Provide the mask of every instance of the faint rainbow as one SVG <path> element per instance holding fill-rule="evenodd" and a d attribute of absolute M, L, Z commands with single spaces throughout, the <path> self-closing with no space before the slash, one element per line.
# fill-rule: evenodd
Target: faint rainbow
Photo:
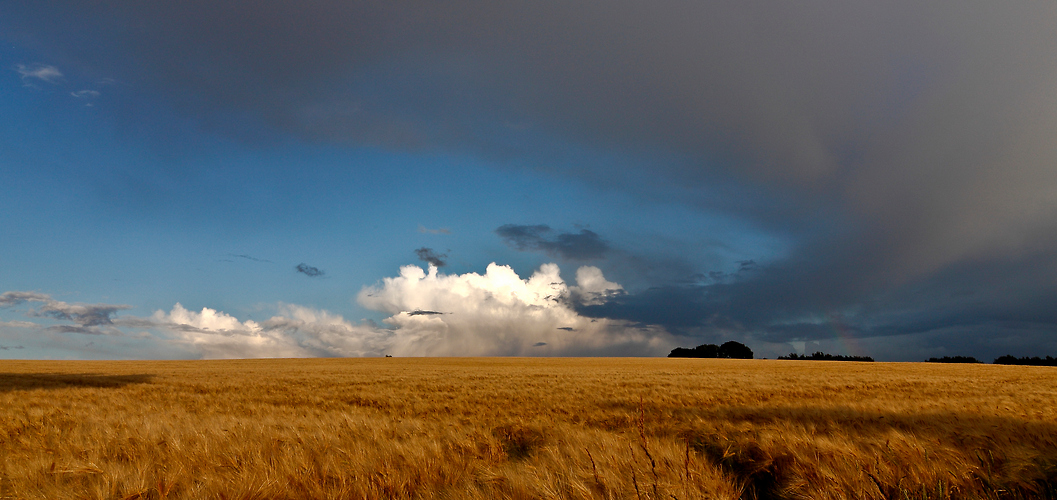
<path fill-rule="evenodd" d="M 862 346 L 858 338 L 851 333 L 851 329 L 847 327 L 842 315 L 838 313 L 831 313 L 827 316 L 830 327 L 837 344 L 843 352 L 838 353 L 834 353 L 854 356 L 863 354 Z"/>

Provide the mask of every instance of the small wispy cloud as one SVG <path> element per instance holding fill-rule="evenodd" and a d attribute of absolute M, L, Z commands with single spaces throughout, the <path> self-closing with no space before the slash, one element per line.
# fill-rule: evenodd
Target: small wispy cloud
<path fill-rule="evenodd" d="M 311 277 L 321 277 L 325 275 L 325 271 L 313 266 L 308 265 L 304 263 L 301 263 L 294 267 L 297 272 L 305 275 Z"/>
<path fill-rule="evenodd" d="M 19 345 L 15 346 L 4 346 L 0 345 L 0 350 L 5 350 L 16 349 L 16 350 L 20 349 L 24 349 L 24 346 Z"/>
<path fill-rule="evenodd" d="M 36 328 L 42 326 L 35 323 L 24 321 L 0 321 L 0 327 L 17 328 Z"/>
<path fill-rule="evenodd" d="M 7 307 L 19 305 L 26 302 L 45 302 L 51 300 L 50 295 L 35 292 L 9 291 L 0 294 L 0 307 Z"/>
<path fill-rule="evenodd" d="M 62 333 L 75 333 L 93 335 L 122 335 L 121 331 L 114 327 L 114 316 L 118 311 L 132 309 L 127 305 L 97 304 L 70 304 L 62 301 L 48 300 L 38 309 L 28 311 L 26 315 L 32 317 L 49 318 L 69 322 L 74 324 L 58 325 L 48 327 L 48 330 Z"/>
<path fill-rule="evenodd" d="M 10 291 L 0 294 L 0 307 L 11 307 L 31 302 L 43 303 L 39 308 L 25 311 L 25 316 L 37 318 L 49 318 L 73 324 L 49 326 L 48 330 L 64 333 L 78 333 L 98 335 L 103 334 L 121 334 L 114 325 L 114 317 L 118 311 L 131 309 L 131 306 L 114 304 L 91 304 L 69 303 L 53 299 L 50 295 L 35 292 Z M 1 322 L 0 326 L 27 328 L 34 328 L 42 326 L 32 322 L 16 321 L 14 322 Z"/>
<path fill-rule="evenodd" d="M 100 92 L 93 90 L 89 90 L 85 89 L 87 90 L 82 90 L 71 92 L 70 95 L 76 98 L 81 99 L 93 99 L 98 97 L 101 95 Z"/>
<path fill-rule="evenodd" d="M 447 258 L 447 254 L 439 254 L 432 249 L 427 247 L 421 247 L 423 248 L 416 249 L 415 252 L 419 259 L 430 264 L 438 268 L 446 266 L 447 262 L 443 259 Z"/>
<path fill-rule="evenodd" d="M 419 224 L 418 229 L 418 233 L 431 234 L 450 234 L 451 232 L 450 228 L 443 227 L 434 229 L 427 228 Z"/>
<path fill-rule="evenodd" d="M 64 76 L 62 72 L 54 66 L 39 64 L 28 65 L 18 64 L 15 69 L 20 75 L 24 85 L 28 85 L 32 86 L 32 81 L 37 80 L 51 84 L 56 84 L 60 82 Z"/>
<path fill-rule="evenodd" d="M 240 259 L 249 260 L 249 261 L 267 263 L 272 263 L 272 261 L 266 259 L 262 259 L 251 256 L 247 254 L 228 254 L 228 256 Z"/>

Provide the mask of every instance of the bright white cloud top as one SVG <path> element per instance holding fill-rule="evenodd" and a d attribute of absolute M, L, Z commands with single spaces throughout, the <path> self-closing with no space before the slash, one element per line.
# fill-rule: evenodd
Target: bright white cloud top
<path fill-rule="evenodd" d="M 427 273 L 417 266 L 404 266 L 399 277 L 387 278 L 378 286 L 365 288 L 358 297 L 361 306 L 393 314 L 384 321 L 393 326 L 392 352 L 397 355 L 518 355 L 657 355 L 671 348 L 672 341 L 664 331 L 602 318 L 587 318 L 574 310 L 575 290 L 588 290 L 593 301 L 605 291 L 621 289 L 619 285 L 605 281 L 597 268 L 584 266 L 577 272 L 579 287 L 570 287 L 564 281 L 556 264 L 545 264 L 528 279 L 522 279 L 509 267 L 491 263 L 484 274 L 443 275 L 432 265 Z M 589 277 L 586 283 L 579 280 Z"/>

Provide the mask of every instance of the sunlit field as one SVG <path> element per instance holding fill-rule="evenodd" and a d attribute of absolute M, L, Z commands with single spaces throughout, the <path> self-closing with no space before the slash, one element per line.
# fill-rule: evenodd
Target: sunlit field
<path fill-rule="evenodd" d="M 148 362 L 70 362 L 0 361 L 0 498 L 180 499 L 409 498 L 731 499 L 749 498 L 1057 498 L 1057 368 L 1015 366 L 698 359 L 381 359 L 342 359 Z"/>

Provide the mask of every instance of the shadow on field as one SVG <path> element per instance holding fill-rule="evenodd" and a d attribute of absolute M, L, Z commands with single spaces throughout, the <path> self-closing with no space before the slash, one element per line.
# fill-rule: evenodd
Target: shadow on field
<path fill-rule="evenodd" d="M 117 388 L 132 384 L 149 383 L 155 375 L 145 374 L 117 375 L 87 374 L 24 373 L 0 373 L 0 392 L 5 392 L 21 390 L 79 388 L 77 387 L 96 388 Z"/>
<path fill-rule="evenodd" d="M 986 498 L 1005 499 L 1057 499 L 1057 422 L 1021 419 L 1013 415 L 985 415 L 963 412 L 902 413 L 858 410 L 849 408 L 732 406 L 677 410 L 666 415 L 659 406 L 651 416 L 650 406 L 629 403 L 610 406 L 624 407 L 629 414 L 641 413 L 645 429 L 652 429 L 655 435 L 669 435 L 685 441 L 687 448 L 706 458 L 745 485 L 741 499 L 752 500 L 791 498 L 787 493 L 798 480 L 793 476 L 795 465 L 813 452 L 810 446 L 775 447 L 761 445 L 755 436 L 758 428 L 782 428 L 816 437 L 855 440 L 855 436 L 885 436 L 894 431 L 916 438 L 912 453 L 920 446 L 926 458 L 929 444 L 969 451 L 973 479 Z M 870 477 L 882 498 L 903 498 L 912 485 L 897 479 L 877 477 L 864 467 L 863 473 Z M 875 443 L 862 448 L 879 464 L 885 462 L 899 466 L 909 456 L 893 450 L 886 437 L 883 446 Z M 733 433 L 665 425 L 666 420 L 685 422 L 699 421 L 726 422 L 742 429 Z M 951 493 L 931 492 L 924 498 L 949 498 Z M 1022 456 L 1026 447 L 1032 456 L 1026 460 Z"/>

